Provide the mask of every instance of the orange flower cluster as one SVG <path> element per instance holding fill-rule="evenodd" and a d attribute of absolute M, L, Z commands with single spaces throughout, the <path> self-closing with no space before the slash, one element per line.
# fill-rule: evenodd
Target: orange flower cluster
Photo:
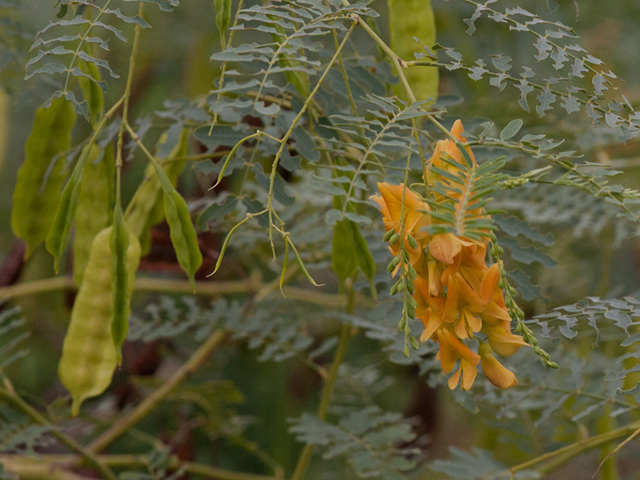
<path fill-rule="evenodd" d="M 428 204 L 403 185 L 378 184 L 381 196 L 371 197 L 380 206 L 386 231 L 393 231 L 399 235 L 391 235 L 390 251 L 397 257 L 403 244 L 411 266 L 417 274 L 414 284 L 413 297 L 417 304 L 414 315 L 422 321 L 425 329 L 421 336 L 422 341 L 433 340 L 440 345 L 438 356 L 444 373 L 451 373 L 460 359 L 460 367 L 449 379 L 448 385 L 452 390 L 461 382 L 461 389 L 470 389 L 476 377 L 479 363 L 485 375 L 495 386 L 505 389 L 514 386 L 517 382 L 514 374 L 503 366 L 494 356 L 494 352 L 504 356 L 514 355 L 525 344 L 521 336 L 511 334 L 510 323 L 511 319 L 500 286 L 500 269 L 497 263 L 488 267 L 485 262 L 488 241 L 480 241 L 447 233 L 429 235 L 425 228 L 433 222 Z M 453 141 L 439 141 L 429 164 L 453 173 L 453 165 L 443 161 L 443 155 L 463 164 L 462 154 Z M 477 353 L 465 344 L 465 340 L 474 338 L 481 332 L 486 341 L 480 340 Z M 463 126 L 457 120 L 451 132 L 462 142 Z M 429 174 L 428 182 L 432 184 L 437 181 L 447 183 L 446 179 Z M 456 198 L 459 187 L 449 195 Z M 475 162 L 473 155 L 467 146 L 469 157 Z"/>

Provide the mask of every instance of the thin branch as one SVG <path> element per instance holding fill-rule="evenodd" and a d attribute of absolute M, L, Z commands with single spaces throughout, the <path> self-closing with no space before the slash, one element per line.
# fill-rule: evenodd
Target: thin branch
<path fill-rule="evenodd" d="M 106 465 L 90 450 L 86 448 L 74 439 L 59 431 L 55 425 L 34 409 L 20 397 L 11 393 L 3 387 L 0 387 L 0 398 L 6 401 L 22 411 L 33 421 L 41 425 L 52 428 L 49 433 L 70 449 L 78 453 L 84 459 L 86 464 L 94 466 L 97 470 L 101 472 L 104 478 L 110 480 L 117 480 L 116 476 L 110 468 Z"/>
<path fill-rule="evenodd" d="M 23 479 L 44 480 L 78 480 L 86 478 L 78 476 L 62 468 L 76 462 L 78 457 L 74 455 L 40 455 L 36 457 L 26 457 L 18 455 L 0 455 L 0 461 L 8 471 L 16 473 Z M 172 471 L 182 468 L 185 472 L 212 479 L 227 480 L 279 480 L 283 476 L 271 476 L 230 471 L 192 462 L 182 462 L 174 457 L 168 466 Z M 148 457 L 139 455 L 99 455 L 95 457 L 102 463 L 112 468 L 122 469 L 129 468 L 145 468 L 149 463 Z"/>
<path fill-rule="evenodd" d="M 220 331 L 214 331 L 209 337 L 196 351 L 187 362 L 180 367 L 172 376 L 172 377 L 130 412 L 92 442 L 87 447 L 90 452 L 97 453 L 103 450 L 122 435 L 130 428 L 135 425 L 155 409 L 161 401 L 181 383 L 187 379 L 205 363 L 214 350 L 218 347 L 225 337 L 224 333 Z"/>
<path fill-rule="evenodd" d="M 549 462 L 547 465 L 544 465 L 538 470 L 543 473 L 547 473 L 585 452 L 617 439 L 627 437 L 640 428 L 640 422 L 637 421 L 609 432 L 584 439 L 554 451 L 545 454 L 528 461 L 507 469 L 502 475 L 507 474 L 515 475 L 516 472 L 528 469 L 539 464 Z M 558 461 L 552 461 L 558 457 Z"/>

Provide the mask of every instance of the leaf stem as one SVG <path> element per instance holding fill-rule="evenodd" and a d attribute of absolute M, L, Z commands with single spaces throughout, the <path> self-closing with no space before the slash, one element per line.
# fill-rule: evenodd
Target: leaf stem
<path fill-rule="evenodd" d="M 270 176 L 270 183 L 267 208 L 269 217 L 269 238 L 274 258 L 276 257 L 273 239 L 273 207 L 272 205 L 274 193 L 274 185 L 277 171 L 277 167 L 284 150 L 287 146 L 287 142 L 293 133 L 293 131 L 311 103 L 315 95 L 319 90 L 329 72 L 334 64 L 337 60 L 342 50 L 354 29 L 356 24 L 355 22 L 349 29 L 326 68 L 322 75 L 319 79 L 315 87 L 311 92 L 286 133 L 281 140 L 281 145 L 274 159 Z"/>
<path fill-rule="evenodd" d="M 325 383 L 322 391 L 321 402 L 318 412 L 318 416 L 322 421 L 326 418 L 331 396 L 337 376 L 339 368 L 344 359 L 352 333 L 350 324 L 343 323 L 341 331 L 341 336 L 337 351 L 329 371 L 329 376 Z M 311 444 L 306 444 L 303 448 L 291 480 L 302 480 L 307 469 L 313 452 L 314 446 Z M 346 283 L 347 295 L 347 304 L 345 310 L 347 314 L 352 314 L 354 310 L 355 300 L 355 293 L 351 279 L 347 279 Z"/>

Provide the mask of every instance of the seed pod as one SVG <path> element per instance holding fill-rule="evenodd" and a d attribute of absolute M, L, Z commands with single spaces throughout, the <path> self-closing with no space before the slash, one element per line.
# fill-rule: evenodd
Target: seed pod
<path fill-rule="evenodd" d="M 58 370 L 61 381 L 73 397 L 72 414 L 77 415 L 81 405 L 85 399 L 99 395 L 109 386 L 117 361 L 112 333 L 113 307 L 111 234 L 112 226 L 100 231 L 93 241 L 83 281 L 75 301 L 67 334 L 64 341 L 61 359 Z M 129 299 L 133 288 L 135 274 L 140 258 L 139 241 L 131 234 L 126 257 Z"/>
<path fill-rule="evenodd" d="M 166 173 L 154 159 L 152 163 L 158 176 L 163 193 L 164 203 L 164 212 L 170 228 L 170 236 L 179 264 L 187 274 L 192 288 L 195 292 L 195 274 L 202 263 L 202 255 L 199 249 L 197 234 L 191 220 L 189 211 L 186 203 L 182 196 L 176 191 Z"/>
<path fill-rule="evenodd" d="M 57 208 L 52 226 L 46 239 L 46 248 L 54 257 L 54 269 L 58 274 L 61 258 L 70 240 L 71 230 L 73 220 L 77 208 L 82 178 L 87 161 L 90 154 L 91 145 L 86 145 L 83 150 L 64 189 Z"/>
<path fill-rule="evenodd" d="M 388 0 L 391 40 L 391 47 L 403 60 L 410 61 L 415 59 L 414 53 L 421 48 L 414 38 L 419 38 L 427 47 L 432 47 L 436 42 L 436 34 L 435 19 L 430 0 Z M 438 67 L 424 67 L 405 68 L 404 72 L 418 100 L 437 99 L 438 93 Z M 404 97 L 404 92 L 399 88 L 399 93 Z"/>
<path fill-rule="evenodd" d="M 74 262 L 73 267 L 75 284 L 79 286 L 88 260 L 93 240 L 98 233 L 111 223 L 114 197 L 114 172 L 115 168 L 114 151 L 112 144 L 107 147 L 101 160 L 97 161 L 100 152 L 99 147 L 94 145 L 88 159 L 82 178 L 79 197 L 74 219 L 75 223 L 75 235 L 73 245 Z"/>
<path fill-rule="evenodd" d="M 148 252 L 150 245 L 149 230 L 155 225 L 161 222 L 164 218 L 164 210 L 160 182 L 153 165 L 149 164 L 146 169 L 144 178 L 128 206 L 125 219 L 132 233 L 139 239 L 144 253 Z M 180 140 L 164 161 L 160 161 L 162 167 L 173 185 L 177 183 L 177 178 L 184 168 L 185 163 L 181 161 L 174 161 L 173 159 L 186 153 L 188 130 L 182 132 Z M 159 143 L 163 142 L 162 136 Z"/>
<path fill-rule="evenodd" d="M 18 172 L 13 198 L 11 225 L 15 234 L 27 244 L 26 257 L 28 257 L 39 244 L 45 240 L 53 222 L 64 181 L 64 161 L 56 161 L 52 169 L 49 168 L 55 156 L 70 148 L 71 142 L 71 133 L 76 120 L 76 115 L 73 105 L 62 98 L 54 99 L 48 109 L 39 108 L 36 114 L 32 131 L 25 145 L 25 160 Z"/>
<path fill-rule="evenodd" d="M 84 99 L 88 103 L 91 121 L 94 125 L 102 115 L 104 106 L 104 92 L 98 83 L 103 83 L 98 67 L 93 63 L 79 60 L 79 69 L 85 74 L 93 78 L 95 81 L 83 76 L 79 76 L 78 80 L 82 90 Z M 90 54 L 91 52 L 86 52 Z"/>
<path fill-rule="evenodd" d="M 221 41 L 221 47 L 223 50 L 226 46 L 225 35 L 226 31 L 230 24 L 231 20 L 231 8 L 232 0 L 214 0 L 215 17 L 216 25 L 218 29 L 220 35 Z"/>
<path fill-rule="evenodd" d="M 130 311 L 130 290 L 127 259 L 128 248 L 130 240 L 128 230 L 124 218 L 120 202 L 118 198 L 114 212 L 114 221 L 110 239 L 112 256 L 111 274 L 113 295 L 113 318 L 111 326 L 112 335 L 116 352 L 117 363 L 120 365 L 122 360 L 122 345 L 126 337 L 129 328 L 128 319 Z"/>

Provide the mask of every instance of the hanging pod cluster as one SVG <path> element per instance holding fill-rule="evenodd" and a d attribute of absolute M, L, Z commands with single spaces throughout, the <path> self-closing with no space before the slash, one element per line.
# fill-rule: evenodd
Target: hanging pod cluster
<path fill-rule="evenodd" d="M 72 226 L 75 222 L 74 253 L 74 279 L 80 288 L 73 307 L 59 367 L 60 380 L 73 396 L 72 414 L 77 415 L 83 400 L 103 393 L 109 385 L 116 367 L 122 360 L 121 347 L 127 334 L 131 297 L 141 253 L 141 240 L 148 249 L 149 229 L 166 217 L 171 230 L 171 237 L 179 261 L 194 286 L 194 276 L 202 261 L 195 232 L 186 203 L 174 186 L 183 164 L 172 159 L 185 153 L 188 131 L 183 131 L 175 148 L 162 161 L 151 157 L 145 178 L 124 214 L 115 187 L 115 153 L 112 145 L 98 145 L 96 138 L 105 121 L 99 123 L 92 138 L 86 142 L 66 183 L 63 157 L 69 150 L 76 117 L 72 104 L 59 97 L 48 107 L 37 111 L 32 133 L 27 141 L 25 161 L 19 172 L 14 196 L 12 226 L 15 234 L 27 243 L 27 257 L 43 242 L 54 257 L 56 272 L 71 241 Z M 103 117 L 102 111 L 95 111 L 95 120 Z M 101 102 L 94 102 L 96 109 L 101 109 Z"/>

